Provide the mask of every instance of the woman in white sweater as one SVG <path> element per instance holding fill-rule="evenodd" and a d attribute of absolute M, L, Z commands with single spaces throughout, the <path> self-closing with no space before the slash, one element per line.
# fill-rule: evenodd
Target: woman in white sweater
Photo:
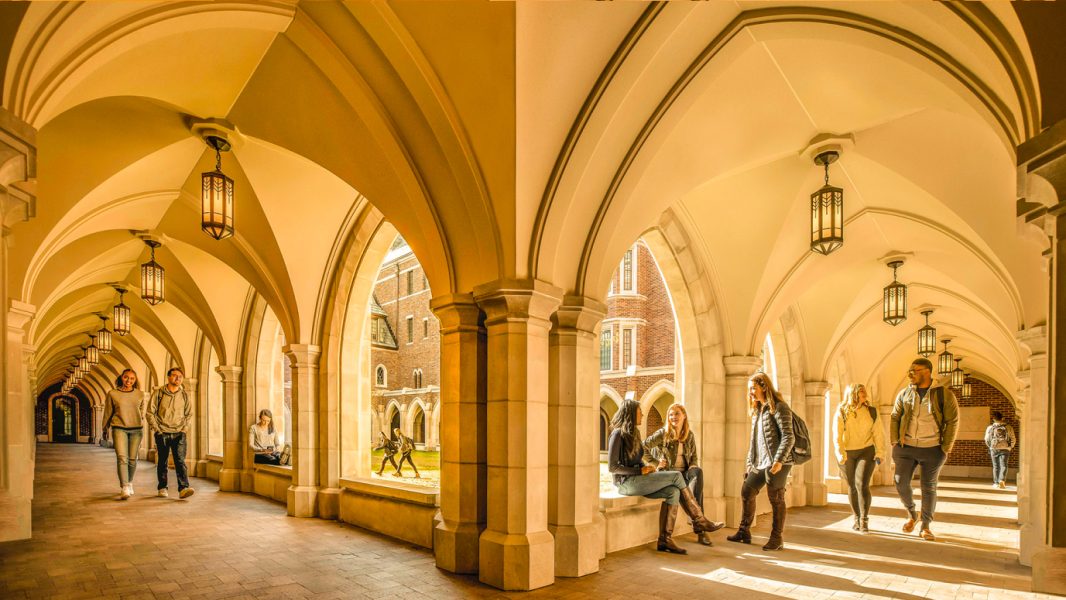
<path fill-rule="evenodd" d="M 868 518 L 871 501 L 870 483 L 874 470 L 883 460 L 885 448 L 883 428 L 879 422 L 877 408 L 871 405 L 865 386 L 861 384 L 853 384 L 846 389 L 844 400 L 837 411 L 833 426 L 836 459 L 841 469 L 842 477 L 848 485 L 849 497 L 855 520 L 852 528 L 857 531 L 868 532 Z"/>
<path fill-rule="evenodd" d="M 120 498 L 125 500 L 134 494 L 133 483 L 139 456 L 139 451 L 143 434 L 143 418 L 145 407 L 145 395 L 140 391 L 137 375 L 132 369 L 124 369 L 115 382 L 116 388 L 109 391 L 105 399 L 103 428 L 105 432 L 110 429 L 116 455 L 118 476 L 120 487 Z"/>
<path fill-rule="evenodd" d="M 249 431 L 249 444 L 254 453 L 254 463 L 279 465 L 281 456 L 280 449 L 281 443 L 280 436 L 273 424 L 272 412 L 268 409 L 262 409 L 259 413 L 257 422 L 252 424 Z"/>

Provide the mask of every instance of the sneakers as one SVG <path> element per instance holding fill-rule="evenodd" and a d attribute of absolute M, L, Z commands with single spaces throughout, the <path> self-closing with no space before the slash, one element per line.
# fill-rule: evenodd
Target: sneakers
<path fill-rule="evenodd" d="M 911 517 L 903 524 L 902 531 L 905 533 L 911 533 L 915 529 L 916 523 L 916 518 Z"/>
<path fill-rule="evenodd" d="M 936 540 L 935 536 L 930 529 L 924 528 L 920 531 L 920 535 L 924 540 L 932 542 Z"/>
<path fill-rule="evenodd" d="M 130 497 L 129 488 L 128 486 L 124 486 L 121 490 L 120 495 L 120 499 L 125 500 L 126 500 Z"/>
<path fill-rule="evenodd" d="M 158 490 L 157 495 L 158 497 L 162 498 L 166 498 L 169 496 L 167 488 L 163 488 Z"/>
<path fill-rule="evenodd" d="M 194 488 L 188 487 L 180 491 L 179 496 L 182 500 L 189 497 L 192 496 L 195 492 Z"/>
<path fill-rule="evenodd" d="M 1001 489 L 1005 489 L 1006 487 L 1005 481 L 1000 481 L 998 484 L 998 488 Z"/>
<path fill-rule="evenodd" d="M 135 492 L 132 483 L 128 483 L 126 487 L 129 496 L 131 496 L 135 495 Z"/>

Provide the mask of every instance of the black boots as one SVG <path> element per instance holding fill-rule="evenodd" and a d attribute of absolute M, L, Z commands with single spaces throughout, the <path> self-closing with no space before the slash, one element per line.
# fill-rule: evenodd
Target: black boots
<path fill-rule="evenodd" d="M 763 546 L 763 550 L 767 551 L 784 549 L 783 538 L 783 530 L 785 523 L 786 515 L 785 488 L 777 489 L 768 489 L 768 494 L 772 509 L 772 525 L 770 537 L 767 543 Z"/>
<path fill-rule="evenodd" d="M 673 505 L 663 502 L 661 505 L 659 519 L 659 536 L 657 542 L 657 550 L 667 552 L 681 554 L 687 554 L 686 550 L 676 545 L 671 537 L 673 532 L 678 510 L 678 504 Z"/>
<path fill-rule="evenodd" d="M 746 486 L 742 488 L 742 515 L 740 524 L 736 533 L 726 538 L 728 541 L 742 543 L 750 544 L 751 540 L 750 527 L 755 515 L 756 505 L 756 492 L 751 491 Z"/>
<path fill-rule="evenodd" d="M 695 533 L 708 533 L 716 531 L 724 527 L 724 523 L 709 521 L 704 515 L 697 501 L 691 491 L 687 488 L 681 490 L 680 497 L 680 504 L 686 513 L 692 521 Z"/>

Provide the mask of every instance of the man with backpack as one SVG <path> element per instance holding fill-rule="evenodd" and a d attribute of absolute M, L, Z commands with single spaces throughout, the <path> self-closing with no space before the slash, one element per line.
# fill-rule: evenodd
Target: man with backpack
<path fill-rule="evenodd" d="M 921 466 L 920 478 L 922 497 L 920 536 L 927 541 L 936 541 L 930 527 L 935 511 L 939 473 L 954 445 L 959 424 L 958 402 L 950 389 L 932 381 L 932 362 L 922 357 L 912 362 L 908 375 L 911 384 L 897 394 L 891 415 L 890 438 L 895 469 L 894 480 L 901 500 L 908 513 L 908 518 L 902 529 L 906 534 L 913 531 L 919 516 L 915 509 L 911 480 L 916 466 Z"/>
<path fill-rule="evenodd" d="M 992 412 L 993 423 L 986 430 L 984 440 L 990 451 L 993 469 L 993 485 L 1001 489 L 1005 488 L 1005 480 L 1007 472 L 1008 459 L 1016 443 L 1016 437 L 1012 426 L 1004 422 L 1003 412 L 997 410 Z"/>
<path fill-rule="evenodd" d="M 187 447 L 186 432 L 192 420 L 192 405 L 182 385 L 184 373 L 180 367 L 173 367 L 167 373 L 167 383 L 156 391 L 151 397 L 146 417 L 150 428 L 153 432 L 157 451 L 157 495 L 164 498 L 168 497 L 168 455 L 173 454 L 178 484 L 179 497 L 184 500 L 195 493 L 194 488 L 190 487 L 185 459 Z"/>

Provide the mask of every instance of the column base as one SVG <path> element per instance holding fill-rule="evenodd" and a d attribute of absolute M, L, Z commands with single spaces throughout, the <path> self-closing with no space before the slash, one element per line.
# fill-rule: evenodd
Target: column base
<path fill-rule="evenodd" d="M 195 462 L 192 470 L 189 472 L 193 475 L 199 478 L 207 478 L 207 465 L 209 461 L 205 459 L 200 459 Z"/>
<path fill-rule="evenodd" d="M 600 559 L 604 553 L 605 520 L 598 511 L 591 522 L 577 525 L 555 526 L 549 525 L 549 531 L 554 539 L 555 561 L 555 577 L 579 577 L 592 573 L 598 572 Z"/>
<path fill-rule="evenodd" d="M 1044 544 L 1044 530 L 1030 522 L 1028 522 L 1022 525 L 1019 534 L 1019 563 L 1026 566 L 1033 566 L 1033 560 L 1034 554 L 1046 548 Z"/>
<path fill-rule="evenodd" d="M 479 564 L 479 539 L 484 528 L 483 524 L 466 522 L 450 524 L 442 519 L 436 526 L 433 533 L 433 547 L 437 567 L 450 572 L 460 574 L 474 574 L 478 572 Z"/>
<path fill-rule="evenodd" d="M 253 494 L 255 489 L 254 477 L 255 471 L 251 469 L 240 469 L 240 485 L 242 490 Z"/>
<path fill-rule="evenodd" d="M 289 516 L 300 517 L 312 517 L 316 516 L 316 504 L 318 488 L 314 486 L 290 486 L 287 491 L 287 512 Z"/>
<path fill-rule="evenodd" d="M 1032 558 L 1032 592 L 1060 595 L 1066 595 L 1066 548 L 1050 547 L 1044 547 L 1033 553 Z"/>
<path fill-rule="evenodd" d="M 826 506 L 828 489 L 825 483 L 812 483 L 805 483 L 806 491 L 806 506 Z"/>
<path fill-rule="evenodd" d="M 479 545 L 479 580 L 484 583 L 506 591 L 527 591 L 554 584 L 554 541 L 548 530 L 526 534 L 509 534 L 487 530 L 481 534 Z"/>
<path fill-rule="evenodd" d="M 237 492 L 241 491 L 241 470 L 229 468 L 222 468 L 219 473 L 219 487 L 220 491 Z"/>
<path fill-rule="evenodd" d="M 324 519 L 336 520 L 339 516 L 340 497 L 342 492 L 341 488 L 321 488 L 318 492 L 317 499 L 318 517 Z"/>

